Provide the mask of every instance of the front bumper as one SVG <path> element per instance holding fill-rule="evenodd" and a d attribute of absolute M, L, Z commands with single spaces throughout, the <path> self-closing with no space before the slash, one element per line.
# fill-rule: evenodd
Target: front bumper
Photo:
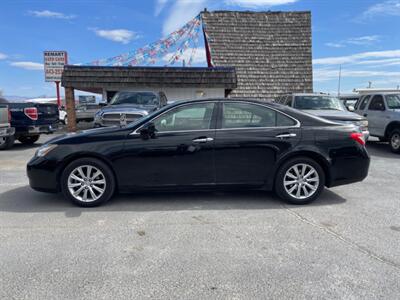
<path fill-rule="evenodd" d="M 56 164 L 53 162 L 43 157 L 37 157 L 35 156 L 28 162 L 27 167 L 27 175 L 29 179 L 29 184 L 32 189 L 43 192 L 50 192 L 54 193 L 59 191 L 59 186 L 57 180 Z"/>
<path fill-rule="evenodd" d="M 11 127 L 7 127 L 9 128 L 0 128 L 0 137 L 6 137 L 13 136 L 15 133 L 15 128 Z"/>

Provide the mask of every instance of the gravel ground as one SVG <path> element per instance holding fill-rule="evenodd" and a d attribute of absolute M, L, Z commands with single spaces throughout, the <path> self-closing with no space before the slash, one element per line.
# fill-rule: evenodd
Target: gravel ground
<path fill-rule="evenodd" d="M 297 299 L 398 299 L 400 292 L 400 195 L 399 191 L 400 155 L 391 154 L 386 145 L 375 142 L 369 143 L 368 148 L 372 156 L 370 175 L 364 182 L 326 190 L 318 201 L 308 206 L 294 206 L 282 204 L 272 193 L 251 192 L 217 193 L 141 194 L 118 196 L 106 205 L 98 208 L 86 209 L 77 207 L 64 200 L 61 195 L 43 194 L 30 190 L 25 173 L 25 165 L 38 146 L 49 137 L 43 137 L 35 147 L 27 147 L 17 143 L 12 150 L 0 152 L 0 299 L 120 299 L 147 298 L 194 299 L 199 298 L 226 299 L 274 298 Z"/>

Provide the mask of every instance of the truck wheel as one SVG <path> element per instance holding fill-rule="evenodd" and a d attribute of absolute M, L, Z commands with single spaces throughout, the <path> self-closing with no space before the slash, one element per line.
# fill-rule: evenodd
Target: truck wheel
<path fill-rule="evenodd" d="M 76 204 L 83 207 L 90 207 L 97 206 L 109 200 L 114 193 L 116 184 L 113 173 L 109 167 L 106 164 L 99 160 L 94 158 L 82 158 L 74 161 L 66 167 L 62 174 L 60 184 L 63 195 Z"/>
<path fill-rule="evenodd" d="M 0 137 L 0 150 L 5 150 L 9 149 L 13 146 L 15 139 L 15 137 L 13 136 L 9 136 L 7 137 Z"/>
<path fill-rule="evenodd" d="M 392 152 L 396 153 L 400 153 L 400 129 L 396 129 L 391 132 L 389 141 Z"/>
<path fill-rule="evenodd" d="M 31 145 L 35 143 L 39 139 L 40 135 L 34 135 L 30 136 L 20 136 L 18 139 L 22 144 Z"/>

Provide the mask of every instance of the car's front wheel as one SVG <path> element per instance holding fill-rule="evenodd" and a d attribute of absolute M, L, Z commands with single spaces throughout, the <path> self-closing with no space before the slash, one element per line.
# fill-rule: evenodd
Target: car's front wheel
<path fill-rule="evenodd" d="M 390 145 L 392 152 L 396 153 L 400 153 L 400 129 L 396 129 L 392 131 L 390 135 Z"/>
<path fill-rule="evenodd" d="M 74 161 L 67 166 L 63 172 L 61 178 L 61 189 L 64 196 L 79 206 L 88 207 L 98 206 L 98 205 L 102 204 L 110 199 L 114 193 L 115 189 L 115 179 L 112 171 L 105 163 L 100 160 L 93 158 L 82 158 Z"/>
<path fill-rule="evenodd" d="M 315 160 L 305 157 L 298 157 L 285 162 L 279 170 L 277 174 L 275 185 L 275 189 L 278 196 L 288 202 L 288 203 L 300 205 L 310 203 L 318 198 L 324 188 L 325 182 L 325 175 L 321 166 Z"/>

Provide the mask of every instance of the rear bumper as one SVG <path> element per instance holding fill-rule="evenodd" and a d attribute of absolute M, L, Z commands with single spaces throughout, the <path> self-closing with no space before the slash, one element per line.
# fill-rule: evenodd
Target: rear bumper
<path fill-rule="evenodd" d="M 22 127 L 17 127 L 16 130 L 17 135 L 19 134 L 30 135 L 47 134 L 51 134 L 58 130 L 58 123 L 52 123 L 54 124 L 38 125 L 34 125 Z"/>
<path fill-rule="evenodd" d="M 11 127 L 7 127 L 9 128 L 0 128 L 0 137 L 6 137 L 13 136 L 15 133 L 15 128 Z"/>
<path fill-rule="evenodd" d="M 341 156 L 339 155 L 332 158 L 332 164 L 331 164 L 329 180 L 327 182 L 327 187 L 333 187 L 363 181 L 368 175 L 370 163 L 370 158 L 368 153 L 365 147 L 359 147 L 358 150 L 354 150 L 354 151 L 351 155 Z"/>

